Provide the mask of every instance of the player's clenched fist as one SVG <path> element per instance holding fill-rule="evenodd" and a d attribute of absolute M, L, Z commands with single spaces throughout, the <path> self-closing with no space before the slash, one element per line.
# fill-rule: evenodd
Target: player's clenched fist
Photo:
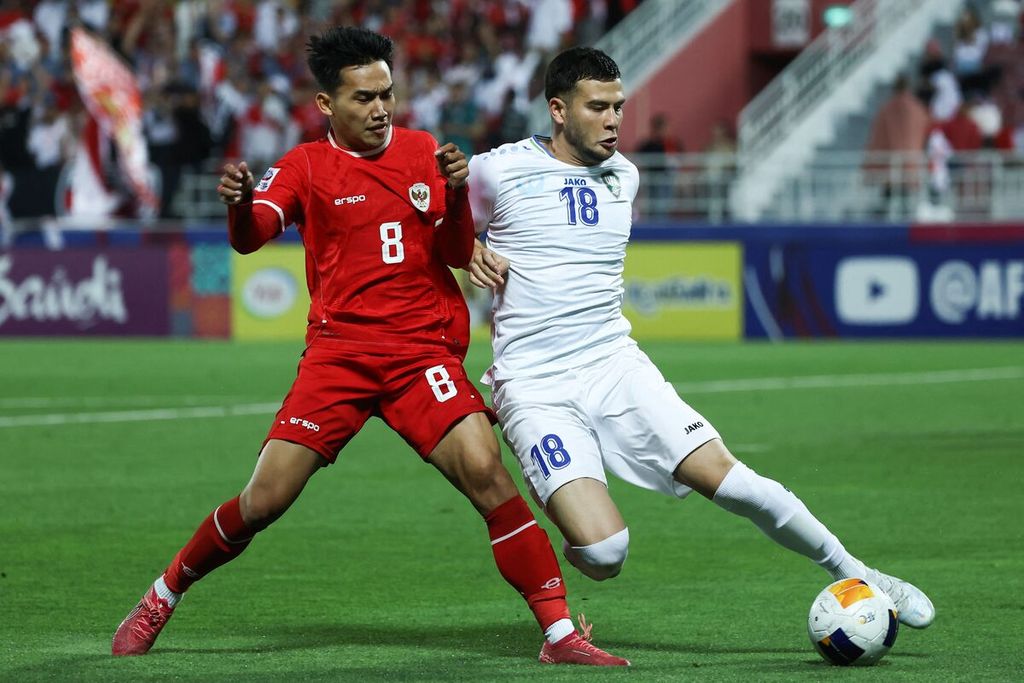
<path fill-rule="evenodd" d="M 447 143 L 434 152 L 441 172 L 448 180 L 448 185 L 454 189 L 459 189 L 465 185 L 469 176 L 468 162 L 464 153 L 453 143 Z"/>
<path fill-rule="evenodd" d="M 220 201 L 228 205 L 235 205 L 242 202 L 250 201 L 255 183 L 254 178 L 245 161 L 241 161 L 237 166 L 228 162 L 223 168 L 224 172 L 220 179 L 220 183 L 217 188 Z"/>

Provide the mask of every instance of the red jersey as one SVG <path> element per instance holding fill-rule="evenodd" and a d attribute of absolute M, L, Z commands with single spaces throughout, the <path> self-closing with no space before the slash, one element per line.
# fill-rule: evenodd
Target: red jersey
<path fill-rule="evenodd" d="M 319 337 L 352 344 L 354 348 L 387 352 L 396 348 L 453 347 L 463 357 L 468 340 L 469 323 L 467 306 L 449 266 L 465 266 L 471 254 L 474 232 L 465 189 L 450 190 L 433 154 L 438 146 L 431 134 L 394 127 L 380 149 L 360 154 L 337 146 L 331 134 L 319 141 L 298 145 L 270 168 L 254 188 L 252 214 L 255 221 L 275 220 L 282 229 L 296 223 L 305 245 L 307 282 L 311 301 L 307 331 L 307 344 Z"/>

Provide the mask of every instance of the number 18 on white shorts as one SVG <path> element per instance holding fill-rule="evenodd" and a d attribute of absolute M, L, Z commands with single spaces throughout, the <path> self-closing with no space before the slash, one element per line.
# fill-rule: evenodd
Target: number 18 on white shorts
<path fill-rule="evenodd" d="M 605 470 L 634 485 L 683 498 L 692 490 L 675 481 L 672 474 L 681 461 L 698 447 L 720 435 L 706 419 L 683 401 L 639 347 L 629 346 L 600 361 L 553 375 L 498 381 L 492 400 L 506 440 L 519 460 L 525 478 L 536 498 L 544 504 L 559 487 L 579 478 L 593 478 L 607 485 Z"/>

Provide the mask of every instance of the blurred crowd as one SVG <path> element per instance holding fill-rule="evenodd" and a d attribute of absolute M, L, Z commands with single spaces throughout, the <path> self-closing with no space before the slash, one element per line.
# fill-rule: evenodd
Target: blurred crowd
<path fill-rule="evenodd" d="M 1024 156 L 1024 42 L 1021 38 L 1024 13 L 1020 0 L 993 0 L 984 5 L 984 16 L 974 4 L 966 4 L 955 24 L 951 41 L 932 39 L 927 43 L 916 75 L 899 77 L 890 97 L 877 113 L 868 146 L 868 152 L 908 152 L 905 173 L 891 181 L 892 168 L 878 168 L 883 181 L 885 199 L 909 197 L 917 191 L 916 163 L 910 155 L 925 152 L 928 158 L 930 191 L 935 195 L 947 192 L 956 181 L 972 170 L 969 163 L 962 161 L 963 154 L 988 149 Z"/>
<path fill-rule="evenodd" d="M 1023 14 L 1020 0 L 995 0 L 988 4 L 989 16 L 985 22 L 974 5 L 967 5 L 956 22 L 952 44 L 945 48 L 939 39 L 929 40 L 915 78 L 904 76 L 896 82 L 893 94 L 877 115 L 870 146 L 871 151 L 922 151 L 936 135 L 941 136 L 952 151 L 971 151 L 983 149 L 1024 152 L 1024 43 L 1021 39 Z"/>
<path fill-rule="evenodd" d="M 326 122 L 312 102 L 316 87 L 305 64 L 306 38 L 333 25 L 358 25 L 392 36 L 396 45 L 394 79 L 399 103 L 396 123 L 430 131 L 473 152 L 528 135 L 526 109 L 531 98 L 542 91 L 543 66 L 563 45 L 592 43 L 641 1 L 635 0 L 169 0 L 0 0 L 0 201 L 6 194 L 15 217 L 52 214 L 53 192 L 10 193 L 13 180 L 30 174 L 35 187 L 56 188 L 56 175 L 75 152 L 86 118 L 71 75 L 68 31 L 81 25 L 110 44 L 132 66 L 144 99 L 144 133 L 152 162 L 161 170 L 163 215 L 168 215 L 180 173 L 228 158 L 246 158 L 256 167 L 271 162 L 295 144 L 323 136 Z M 112 166 L 108 183 L 119 182 Z"/>

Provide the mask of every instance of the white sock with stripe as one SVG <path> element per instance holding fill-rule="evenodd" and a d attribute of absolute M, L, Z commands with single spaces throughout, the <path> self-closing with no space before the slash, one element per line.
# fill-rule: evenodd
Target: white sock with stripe
<path fill-rule="evenodd" d="M 154 582 L 153 587 L 157 595 L 161 598 L 167 601 L 170 607 L 173 609 L 183 596 L 183 593 L 177 593 L 170 590 L 166 584 L 162 575 Z"/>

